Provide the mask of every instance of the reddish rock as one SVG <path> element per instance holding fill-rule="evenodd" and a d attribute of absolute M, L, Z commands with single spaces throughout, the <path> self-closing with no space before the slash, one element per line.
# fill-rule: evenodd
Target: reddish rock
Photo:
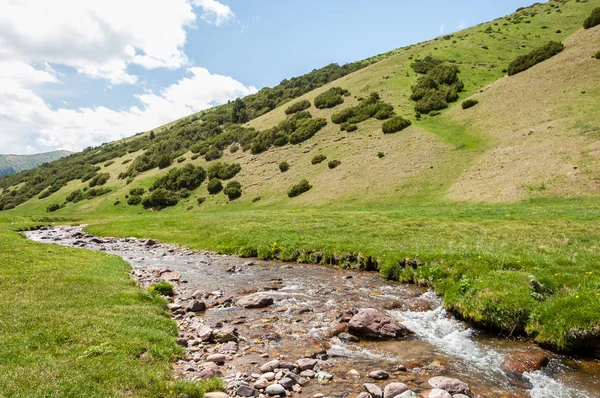
<path fill-rule="evenodd" d="M 532 372 L 540 369 L 547 365 L 549 358 L 547 355 L 542 352 L 532 351 L 534 352 L 515 352 L 506 356 L 504 361 L 503 368 L 505 372 L 517 375 L 521 375 L 525 372 Z"/>
<path fill-rule="evenodd" d="M 348 332 L 358 337 L 369 338 L 375 338 L 382 339 L 403 337 L 413 333 L 385 312 L 376 309 L 364 308 L 358 311 L 350 320 L 348 324 Z"/>
<path fill-rule="evenodd" d="M 325 332 L 325 337 L 330 338 L 338 336 L 343 333 L 347 332 L 348 328 L 348 324 L 346 323 L 340 323 L 332 328 Z"/>

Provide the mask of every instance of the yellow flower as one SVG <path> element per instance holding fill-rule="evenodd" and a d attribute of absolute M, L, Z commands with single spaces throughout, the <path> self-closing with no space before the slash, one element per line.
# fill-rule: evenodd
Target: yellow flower
<path fill-rule="evenodd" d="M 554 276 L 558 276 L 560 274 L 557 273 L 555 274 L 554 275 Z"/>
<path fill-rule="evenodd" d="M 579 299 L 579 295 L 576 295 L 575 298 L 578 299 Z"/>

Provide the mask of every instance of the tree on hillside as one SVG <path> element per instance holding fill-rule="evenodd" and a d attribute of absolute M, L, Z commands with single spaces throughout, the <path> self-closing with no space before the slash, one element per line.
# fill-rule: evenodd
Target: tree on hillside
<path fill-rule="evenodd" d="M 240 124 L 248 122 L 248 116 L 245 102 L 238 98 L 233 102 L 232 113 L 232 122 L 235 123 L 240 123 Z"/>

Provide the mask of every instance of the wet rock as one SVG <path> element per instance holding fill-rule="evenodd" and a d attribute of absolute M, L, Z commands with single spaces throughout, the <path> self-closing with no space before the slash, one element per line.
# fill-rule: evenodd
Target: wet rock
<path fill-rule="evenodd" d="M 197 377 L 200 381 L 201 380 L 207 379 L 212 377 L 221 376 L 221 372 L 217 370 L 213 369 L 205 369 L 197 373 Z"/>
<path fill-rule="evenodd" d="M 145 244 L 147 246 L 153 246 L 157 244 L 157 241 L 156 241 L 152 239 L 148 239 Z"/>
<path fill-rule="evenodd" d="M 266 394 L 273 396 L 274 395 L 283 395 L 287 394 L 285 389 L 282 385 L 278 384 L 272 384 L 265 389 Z"/>
<path fill-rule="evenodd" d="M 369 373 L 369 377 L 376 380 L 384 380 L 389 378 L 390 377 L 388 373 L 386 371 L 382 370 L 374 370 Z"/>
<path fill-rule="evenodd" d="M 185 338 L 177 338 L 176 341 L 177 344 L 181 346 L 186 347 L 188 346 L 188 340 Z"/>
<path fill-rule="evenodd" d="M 217 343 L 225 343 L 231 341 L 238 341 L 238 336 L 237 329 L 234 327 L 229 326 L 221 329 L 213 333 L 214 339 Z"/>
<path fill-rule="evenodd" d="M 301 359 L 300 359 L 296 362 L 300 370 L 302 371 L 310 369 L 313 369 L 316 364 L 317 364 L 317 360 L 310 358 L 303 358 Z"/>
<path fill-rule="evenodd" d="M 406 384 L 397 382 L 395 382 L 388 384 L 384 389 L 383 394 L 383 398 L 393 398 L 409 390 L 409 388 Z"/>
<path fill-rule="evenodd" d="M 358 398 L 373 398 L 370 393 L 365 392 L 361 392 L 357 397 Z"/>
<path fill-rule="evenodd" d="M 256 395 L 258 395 L 258 393 L 255 388 L 248 386 L 244 385 L 240 385 L 237 389 L 236 394 L 237 396 L 246 397 L 252 397 Z"/>
<path fill-rule="evenodd" d="M 325 334 L 325 337 L 330 338 L 338 336 L 343 333 L 347 332 L 348 328 L 348 324 L 346 323 L 340 323 L 327 331 Z"/>
<path fill-rule="evenodd" d="M 204 396 L 206 398 L 230 398 L 228 394 L 221 392 L 208 392 L 210 393 L 205 393 Z"/>
<path fill-rule="evenodd" d="M 273 360 L 263 364 L 260 368 L 260 370 L 263 372 L 273 372 L 273 370 L 279 367 L 280 361 L 278 360 Z"/>
<path fill-rule="evenodd" d="M 172 312 L 174 312 L 182 309 L 183 308 L 182 306 L 178 304 L 171 303 L 167 305 L 167 309 Z"/>
<path fill-rule="evenodd" d="M 393 300 L 389 300 L 383 303 L 383 308 L 387 310 L 393 310 L 403 308 L 403 304 L 401 301 L 392 299 Z"/>
<path fill-rule="evenodd" d="M 434 389 L 425 395 L 426 397 L 427 398 L 452 398 L 452 395 L 446 391 L 441 389 Z"/>
<path fill-rule="evenodd" d="M 187 310 L 193 312 L 198 312 L 205 311 L 206 309 L 206 305 L 204 302 L 195 300 L 191 302 L 186 306 L 186 308 Z"/>
<path fill-rule="evenodd" d="M 241 265 L 244 266 L 251 266 L 255 265 L 255 262 L 253 261 L 248 261 L 243 264 Z"/>
<path fill-rule="evenodd" d="M 212 330 L 209 326 L 201 325 L 196 329 L 198 334 L 198 338 L 202 341 L 204 342 L 208 342 L 212 340 L 213 336 L 213 328 Z"/>
<path fill-rule="evenodd" d="M 376 385 L 371 383 L 366 383 L 363 385 L 366 391 L 374 398 L 383 398 L 383 394 L 381 389 Z"/>
<path fill-rule="evenodd" d="M 403 311 L 421 312 L 425 312 L 431 310 L 431 306 L 430 302 L 424 299 L 420 298 L 410 298 L 405 301 L 403 307 L 402 306 Z"/>
<path fill-rule="evenodd" d="M 435 389 L 441 389 L 453 394 L 464 394 L 468 395 L 469 391 L 469 388 L 467 384 L 458 379 L 440 376 L 436 376 L 428 380 L 429 385 Z"/>
<path fill-rule="evenodd" d="M 241 298 L 236 301 L 236 305 L 243 307 L 247 309 L 258 308 L 263 308 L 272 305 L 274 302 L 273 298 L 260 293 L 256 293 L 254 294 L 248 295 Z"/>
<path fill-rule="evenodd" d="M 395 398 L 417 398 L 417 397 L 416 393 L 410 390 L 408 390 L 396 396 Z M 456 395 L 452 397 L 454 398 L 457 397 Z"/>
<path fill-rule="evenodd" d="M 90 239 L 90 242 L 98 244 L 103 244 L 106 242 L 98 238 L 94 237 L 95 238 Z"/>
<path fill-rule="evenodd" d="M 178 281 L 181 277 L 181 275 L 175 272 L 164 272 L 160 274 L 160 279 L 167 281 Z"/>
<path fill-rule="evenodd" d="M 220 364 L 224 363 L 226 360 L 226 356 L 222 354 L 213 354 L 211 355 L 210 355 L 205 359 L 209 362 Z"/>
<path fill-rule="evenodd" d="M 293 372 L 287 372 L 285 375 L 286 378 L 291 378 L 289 379 L 293 380 L 294 384 L 297 384 L 301 386 L 305 386 L 309 381 L 303 377 L 302 377 L 298 375 Z"/>
<path fill-rule="evenodd" d="M 386 338 L 397 338 L 406 336 L 413 333 L 402 325 L 395 319 L 383 311 L 368 308 L 358 309 L 358 313 L 351 318 L 348 324 L 348 332 L 353 335 L 360 337 L 385 339 Z"/>
<path fill-rule="evenodd" d="M 333 379 L 333 375 L 330 374 L 330 373 L 323 371 L 319 371 L 315 376 L 315 377 L 319 383 L 320 384 L 326 384 Z"/>
<path fill-rule="evenodd" d="M 525 372 L 531 372 L 542 369 L 549 362 L 549 357 L 542 352 L 515 352 L 505 356 L 503 367 L 505 372 L 520 376 Z"/>

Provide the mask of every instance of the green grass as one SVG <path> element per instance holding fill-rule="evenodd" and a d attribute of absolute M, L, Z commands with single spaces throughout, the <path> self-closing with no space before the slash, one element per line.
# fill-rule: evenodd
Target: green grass
<path fill-rule="evenodd" d="M 220 388 L 218 380 L 199 384 L 171 381 L 170 362 L 183 352 L 174 341 L 177 331 L 175 324 L 164 309 L 165 301 L 142 291 L 129 277 L 129 265 L 116 256 L 31 242 L 12 230 L 33 225 L 24 218 L 0 216 L 0 395 L 7 397 L 96 397 L 128 396 L 177 397 L 189 392 L 191 396 L 201 397 L 205 389 Z M 9 221 L 18 223 L 12 226 Z"/>
<path fill-rule="evenodd" d="M 550 344 L 562 349 L 575 349 L 583 341 L 577 336 L 597 332 L 600 303 L 600 232 L 597 221 L 600 216 L 600 205 L 594 200 L 574 199 L 570 200 L 546 199 L 511 205 L 440 204 L 396 203 L 362 206 L 293 209 L 288 207 L 254 209 L 242 203 L 229 205 L 226 210 L 199 211 L 185 214 L 179 209 L 170 209 L 149 217 L 132 214 L 105 223 L 99 220 L 87 230 L 98 235 L 151 237 L 200 249 L 207 249 L 230 254 L 258 254 L 265 258 L 273 257 L 310 262 L 322 259 L 342 258 L 339 265 L 360 266 L 353 262 L 345 264 L 343 255 L 350 253 L 366 258 L 371 256 L 377 260 L 382 274 L 390 278 L 416 282 L 432 286 L 444 297 L 445 305 L 462 316 L 484 326 L 510 333 L 528 331 L 537 341 Z M 415 258 L 424 264 L 418 270 L 402 269 L 397 263 L 405 258 Z M 543 287 L 538 293 L 531 282 L 537 282 Z M 561 317 L 558 323 L 555 311 L 560 311 Z"/>

